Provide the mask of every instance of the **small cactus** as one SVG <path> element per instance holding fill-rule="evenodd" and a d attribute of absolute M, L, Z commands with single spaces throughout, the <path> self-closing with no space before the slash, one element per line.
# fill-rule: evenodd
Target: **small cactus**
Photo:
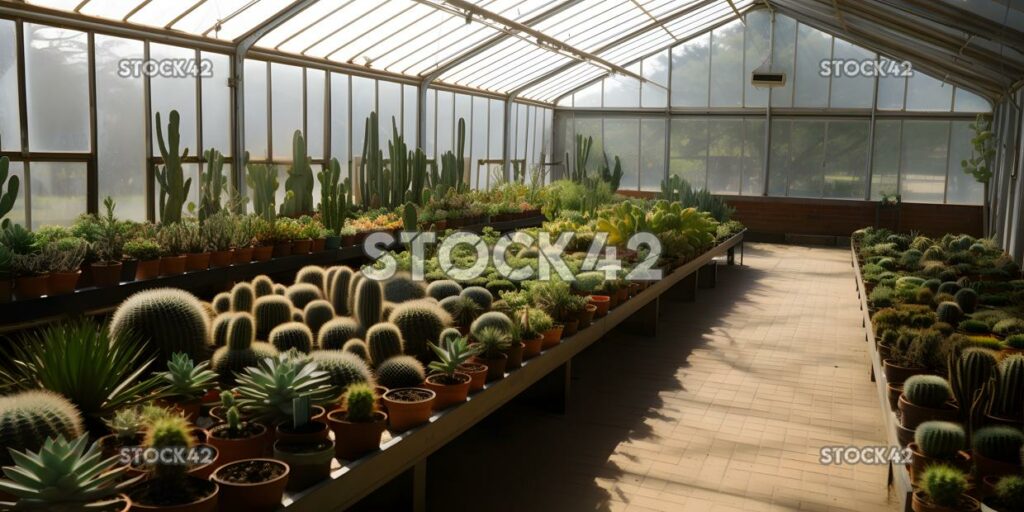
<path fill-rule="evenodd" d="M 363 278 L 358 281 L 355 293 L 355 306 L 353 312 L 355 318 L 359 325 L 363 333 L 373 325 L 380 322 L 382 317 L 383 290 L 379 282 L 372 279 Z"/>
<path fill-rule="evenodd" d="M 317 338 L 317 346 L 323 350 L 341 350 L 347 341 L 359 336 L 359 326 L 351 317 L 337 317 L 324 324 L 321 328 Z"/>
<path fill-rule="evenodd" d="M 298 283 L 287 288 L 286 296 L 296 308 L 302 309 L 309 303 L 315 300 L 322 299 L 321 289 L 314 285 L 306 283 Z"/>
<path fill-rule="evenodd" d="M 292 304 L 287 298 L 276 295 L 268 295 L 256 299 L 253 309 L 253 315 L 255 319 L 256 338 L 262 340 L 267 340 L 271 330 L 278 325 L 292 321 Z"/>
<path fill-rule="evenodd" d="M 329 301 L 321 299 L 313 301 L 306 305 L 303 314 L 304 321 L 313 334 L 315 340 L 322 326 L 335 317 L 335 312 L 333 307 Z"/>
<path fill-rule="evenodd" d="M 947 323 L 951 325 L 957 325 L 963 316 L 963 312 L 958 304 L 952 301 L 947 301 L 939 304 L 936 310 L 936 313 L 939 321 Z"/>
<path fill-rule="evenodd" d="M 350 385 L 344 397 L 344 406 L 346 411 L 346 420 L 353 422 L 365 422 L 370 421 L 377 409 L 376 404 L 377 398 L 373 388 L 365 383 L 359 383 Z"/>
<path fill-rule="evenodd" d="M 959 284 L 954 281 L 948 281 L 940 284 L 936 292 L 936 293 L 943 294 L 955 295 L 961 288 Z"/>
<path fill-rule="evenodd" d="M 1024 476 L 1016 475 L 1007 475 L 999 479 L 994 489 L 996 497 L 1000 506 L 999 510 L 1014 511 L 1024 510 Z"/>
<path fill-rule="evenodd" d="M 304 283 L 314 285 L 323 292 L 325 289 L 325 270 L 321 267 L 313 265 L 309 265 L 300 269 L 296 275 L 295 280 L 295 284 Z"/>
<path fill-rule="evenodd" d="M 458 296 L 462 291 L 462 286 L 453 280 L 445 279 L 432 282 L 427 286 L 427 295 L 439 301 L 440 301 L 448 297 Z"/>
<path fill-rule="evenodd" d="M 351 385 L 361 383 L 373 385 L 374 381 L 372 372 L 366 362 L 355 354 L 342 351 L 330 351 L 315 351 L 312 355 L 313 361 L 317 363 L 319 369 L 327 372 L 330 377 L 330 382 L 341 394 Z"/>
<path fill-rule="evenodd" d="M 279 325 L 272 330 L 269 335 L 268 340 L 279 352 L 284 352 L 291 349 L 295 349 L 303 353 L 308 353 L 312 350 L 313 340 L 313 335 L 311 331 L 305 324 L 297 322 L 290 322 Z"/>
<path fill-rule="evenodd" d="M 398 272 L 390 278 L 383 282 L 384 299 L 387 301 L 398 303 L 424 298 L 426 295 L 426 289 L 422 283 L 418 281 L 414 281 L 409 273 L 405 272 Z"/>
<path fill-rule="evenodd" d="M 256 297 L 260 297 L 274 294 L 274 284 L 268 276 L 265 275 L 261 275 L 254 278 L 251 283 Z"/>
<path fill-rule="evenodd" d="M 274 356 L 276 352 L 272 345 L 255 341 L 255 322 L 249 313 L 238 313 L 233 315 L 227 330 L 227 344 L 216 351 L 211 359 L 211 365 L 214 371 L 219 375 L 222 385 L 227 386 L 233 385 L 235 381 L 235 374 L 242 371 L 246 368 L 257 365 L 261 359 Z"/>
<path fill-rule="evenodd" d="M 479 305 L 482 311 L 486 311 L 490 310 L 494 299 L 492 294 L 485 288 L 480 286 L 471 286 L 464 289 L 460 294 L 460 296 L 467 297 L 471 299 Z"/>
<path fill-rule="evenodd" d="M 330 301 L 337 315 L 347 316 L 352 313 L 349 306 L 349 290 L 353 275 L 352 269 L 346 266 L 332 267 L 333 272 L 330 279 L 327 294 Z"/>
<path fill-rule="evenodd" d="M 215 312 L 219 314 L 231 311 L 231 295 L 227 292 L 221 292 L 214 297 L 211 304 Z"/>
<path fill-rule="evenodd" d="M 0 397 L 0 444 L 4 449 L 0 451 L 0 464 L 6 466 L 14 464 L 8 449 L 23 451 L 29 450 L 38 451 L 49 438 L 63 436 L 68 439 L 78 438 L 84 434 L 82 419 L 77 409 L 67 399 L 53 392 L 40 390 L 33 390 Z"/>
<path fill-rule="evenodd" d="M 226 345 L 228 328 L 231 320 L 234 315 L 231 312 L 217 315 L 212 324 L 212 333 L 213 343 L 215 347 L 221 347 Z"/>
<path fill-rule="evenodd" d="M 380 384 L 390 389 L 409 387 L 413 387 L 421 385 L 425 379 L 425 370 L 423 365 L 416 359 L 410 356 L 395 356 L 378 365 L 376 371 L 377 379 Z"/>
<path fill-rule="evenodd" d="M 960 500 L 968 486 L 967 478 L 962 471 L 946 464 L 934 464 L 926 468 L 919 480 L 919 485 L 935 505 L 952 509 L 959 509 Z"/>
<path fill-rule="evenodd" d="M 252 285 L 246 282 L 241 282 L 234 285 L 230 293 L 231 299 L 230 303 L 231 311 L 238 312 L 252 312 L 253 304 L 256 298 L 256 295 Z"/>
<path fill-rule="evenodd" d="M 429 301 L 417 300 L 398 304 L 388 317 L 390 321 L 401 331 L 404 342 L 404 353 L 429 361 L 431 354 L 428 343 L 436 343 L 442 331 L 452 323 L 451 316 L 439 306 Z"/>
<path fill-rule="evenodd" d="M 990 411 L 1001 417 L 1016 417 L 1024 408 L 1024 397 L 1021 392 L 1024 388 L 1024 355 L 1014 354 L 1003 359 L 998 366 L 998 371 L 995 376 L 994 389 Z"/>
<path fill-rule="evenodd" d="M 211 346 L 209 318 L 204 311 L 199 300 L 191 294 L 183 290 L 165 288 L 142 291 L 131 296 L 115 311 L 109 326 L 112 339 L 129 339 L 129 333 L 147 340 L 146 346 L 148 357 L 156 358 L 150 369 L 155 372 L 166 370 L 166 363 L 176 352 L 183 352 L 193 360 L 200 361 L 208 359 Z"/>
<path fill-rule="evenodd" d="M 964 288 L 954 293 L 954 300 L 960 307 L 963 312 L 969 314 L 974 312 L 978 303 L 978 296 L 977 292 L 970 288 Z"/>
<path fill-rule="evenodd" d="M 287 289 L 288 287 L 283 284 L 279 283 L 275 283 L 273 286 L 273 293 L 277 295 L 285 296 L 287 293 Z"/>
<path fill-rule="evenodd" d="M 157 450 L 188 449 L 195 445 L 195 441 L 190 432 L 190 428 L 186 420 L 179 416 L 169 416 L 154 421 L 147 431 L 145 447 Z M 160 481 L 169 490 L 184 480 L 189 466 L 173 461 L 167 463 L 158 462 L 153 469 L 154 477 Z"/>
<path fill-rule="evenodd" d="M 1024 434 L 1012 427 L 1004 426 L 989 426 L 977 430 L 974 434 L 972 441 L 972 448 L 975 454 L 979 454 L 987 458 L 1017 465 L 1020 465 L 1021 449 L 1024 444 Z"/>
<path fill-rule="evenodd" d="M 498 329 L 507 334 L 512 333 L 514 328 L 512 320 L 506 315 L 499 312 L 492 311 L 480 315 L 472 324 L 470 330 L 473 335 L 477 336 L 480 331 L 486 328 L 491 327 Z"/>
<path fill-rule="evenodd" d="M 370 360 L 368 346 L 363 340 L 356 338 L 347 340 L 342 348 L 343 352 L 351 353 L 359 357 L 369 363 Z"/>
<path fill-rule="evenodd" d="M 920 424 L 915 431 L 914 439 L 922 453 L 931 458 L 940 459 L 951 459 L 961 450 L 966 447 L 966 434 L 963 428 L 957 423 L 942 421 L 927 421 Z"/>
<path fill-rule="evenodd" d="M 389 323 L 380 323 L 371 327 L 366 334 L 366 342 L 369 354 L 369 359 L 374 365 L 378 365 L 390 358 L 403 354 L 404 342 L 401 331 L 396 325 Z"/>
<path fill-rule="evenodd" d="M 952 398 L 952 393 L 949 385 L 945 379 L 939 376 L 933 375 L 915 375 L 907 379 L 904 385 L 904 395 L 911 404 L 921 407 L 932 408 L 939 408 Z"/>

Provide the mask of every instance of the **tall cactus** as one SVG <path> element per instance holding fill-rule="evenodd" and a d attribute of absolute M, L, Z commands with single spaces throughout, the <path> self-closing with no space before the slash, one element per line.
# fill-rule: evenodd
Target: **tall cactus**
<path fill-rule="evenodd" d="M 376 208 L 381 205 L 383 189 L 385 178 L 384 174 L 383 155 L 379 143 L 378 118 L 376 112 L 371 112 L 366 122 L 365 127 L 364 145 L 359 170 L 360 203 L 363 207 Z"/>
<path fill-rule="evenodd" d="M 614 166 L 610 166 L 607 153 L 604 153 L 604 166 L 600 169 L 602 180 L 609 183 L 612 192 L 616 192 L 619 188 L 623 173 L 621 165 L 621 161 L 618 156 L 614 156 Z"/>
<path fill-rule="evenodd" d="M 958 355 L 955 351 L 951 351 L 948 357 L 948 370 L 949 380 L 954 396 L 958 402 L 961 421 L 967 429 L 969 436 L 973 431 L 973 427 L 987 404 L 988 382 L 996 371 L 997 360 L 993 351 L 980 348 L 968 348 Z"/>
<path fill-rule="evenodd" d="M 276 199 L 275 194 L 279 184 L 276 168 L 270 164 L 260 164 L 250 163 L 247 167 L 247 184 L 253 191 L 253 207 L 256 214 L 269 221 L 273 221 L 276 215 L 275 204 Z"/>
<path fill-rule="evenodd" d="M 204 158 L 206 162 L 206 170 L 200 176 L 200 204 L 198 210 L 198 216 L 200 223 L 221 210 L 221 198 L 226 180 L 223 173 L 224 157 L 218 150 L 212 148 L 204 151 Z"/>
<path fill-rule="evenodd" d="M 286 196 L 281 208 L 281 215 L 296 217 L 313 211 L 313 175 L 310 163 L 311 159 L 306 152 L 306 144 L 301 131 L 297 129 L 293 135 L 292 150 L 292 163 L 287 172 L 288 176 L 285 182 Z"/>
<path fill-rule="evenodd" d="M 10 219 L 3 219 L 13 208 L 16 198 L 17 200 L 20 184 L 19 176 L 11 176 L 8 180 L 9 168 L 9 158 L 5 156 L 0 158 L 0 220 L 0 228 L 6 228 L 10 223 Z M 5 182 L 7 183 L 6 192 L 3 191 Z"/>
<path fill-rule="evenodd" d="M 382 205 L 392 208 L 402 203 L 405 199 L 409 181 L 409 168 L 408 161 L 411 155 L 403 138 L 400 134 L 394 117 L 392 117 L 392 140 L 388 142 L 390 167 L 385 188 L 381 193 Z"/>
<path fill-rule="evenodd" d="M 328 165 L 316 175 L 321 185 L 321 196 L 320 209 L 321 219 L 325 227 L 337 235 L 343 227 L 351 206 L 351 193 L 350 178 L 346 177 L 342 182 L 340 164 L 336 158 L 332 158 Z"/>
<path fill-rule="evenodd" d="M 576 151 L 575 160 L 570 159 L 568 151 L 565 158 L 566 177 L 577 183 L 582 182 L 587 176 L 587 165 L 590 153 L 593 143 L 593 137 L 591 136 L 584 139 L 583 134 L 576 134 Z"/>
<path fill-rule="evenodd" d="M 432 183 L 433 193 L 439 197 L 446 195 L 450 189 L 458 193 L 465 191 L 467 187 L 463 180 L 465 167 L 465 120 L 461 117 L 458 122 L 456 148 L 456 152 L 448 151 L 441 156 L 441 169 L 439 174 L 435 170 Z"/>
<path fill-rule="evenodd" d="M 191 184 L 191 178 L 185 180 L 182 161 L 187 158 L 189 149 L 185 148 L 179 155 L 180 143 L 180 116 L 177 110 L 172 110 L 169 117 L 167 142 L 164 138 L 160 113 L 156 113 L 156 126 L 159 149 L 164 162 L 163 166 L 155 170 L 156 180 L 160 186 L 159 205 L 159 213 L 162 224 L 166 225 L 180 222 L 182 208 L 185 203 Z"/>

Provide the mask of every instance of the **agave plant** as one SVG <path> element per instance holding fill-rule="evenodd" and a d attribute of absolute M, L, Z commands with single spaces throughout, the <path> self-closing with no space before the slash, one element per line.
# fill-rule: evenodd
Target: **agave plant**
<path fill-rule="evenodd" d="M 209 389 L 215 386 L 218 378 L 218 374 L 209 369 L 209 360 L 196 365 L 186 353 L 175 353 L 167 364 L 168 371 L 158 373 L 167 384 L 165 396 L 179 398 L 186 401 L 200 398 Z"/>
<path fill-rule="evenodd" d="M 78 319 L 56 324 L 28 336 L 22 342 L 0 350 L 0 356 L 12 363 L 0 369 L 0 388 L 8 392 L 17 390 L 44 389 L 59 393 L 71 401 L 93 426 L 99 426 L 99 419 L 110 417 L 115 411 L 145 402 L 163 386 L 158 376 L 142 378 L 153 359 L 144 360 L 145 344 L 135 339 L 112 339 L 105 328 L 87 319 Z"/>
<path fill-rule="evenodd" d="M 467 361 L 478 352 L 477 347 L 470 347 L 466 337 L 458 336 L 452 336 L 442 341 L 440 346 L 428 342 L 429 347 L 437 355 L 437 360 L 429 363 L 428 367 L 431 371 L 443 374 L 451 378 L 461 365 Z"/>
<path fill-rule="evenodd" d="M 118 456 L 103 459 L 99 445 L 94 444 L 86 450 L 88 440 L 86 435 L 70 441 L 60 437 L 47 439 L 38 453 L 10 450 L 16 466 L 2 468 L 7 479 L 0 479 L 0 490 L 18 498 L 16 503 L 0 503 L 0 510 L 41 510 L 63 512 L 98 510 L 108 509 L 115 500 L 112 499 L 140 480 L 142 475 L 129 479 L 123 479 L 128 466 L 118 465 Z"/>
<path fill-rule="evenodd" d="M 511 344 L 511 336 L 503 330 L 496 327 L 487 326 L 474 334 L 480 352 L 484 358 L 491 359 L 499 357 L 499 354 L 508 349 Z"/>
<path fill-rule="evenodd" d="M 274 424 L 291 420 L 293 415 L 293 399 L 308 396 L 311 405 L 325 405 L 337 400 L 337 390 L 329 385 L 330 377 L 328 373 L 318 369 L 317 363 L 292 350 L 271 358 L 266 358 L 255 367 L 248 367 L 244 373 L 237 375 L 238 407 L 251 419 L 269 424 Z"/>
<path fill-rule="evenodd" d="M 129 407 L 117 411 L 110 419 L 104 420 L 104 424 L 114 433 L 117 439 L 123 442 L 131 442 L 138 438 L 144 431 L 146 420 L 141 408 L 137 407 Z"/>

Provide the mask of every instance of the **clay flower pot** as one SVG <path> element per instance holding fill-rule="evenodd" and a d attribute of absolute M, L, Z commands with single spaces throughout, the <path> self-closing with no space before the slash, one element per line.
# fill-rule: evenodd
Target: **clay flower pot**
<path fill-rule="evenodd" d="M 153 259 L 155 260 L 141 261 L 137 262 L 136 266 L 135 279 L 137 281 L 149 280 L 158 277 L 160 274 L 160 268 L 161 266 L 160 259 Z"/>
<path fill-rule="evenodd" d="M 510 347 L 505 353 L 507 355 L 506 366 L 505 365 L 506 370 L 517 369 L 521 367 L 525 348 L 524 342 L 513 342 Z"/>
<path fill-rule="evenodd" d="M 887 399 L 889 407 L 891 411 L 897 411 L 899 399 L 903 392 L 903 385 L 898 383 L 897 384 L 887 383 Z"/>
<path fill-rule="evenodd" d="M 609 310 L 611 298 L 605 295 L 591 295 L 589 299 L 590 304 L 596 307 L 594 314 L 594 318 L 600 318 L 606 316 Z"/>
<path fill-rule="evenodd" d="M 562 334 L 563 338 L 565 337 L 569 337 L 576 334 L 579 328 L 579 321 L 578 317 L 564 321 L 563 324 L 564 326 Z"/>
<path fill-rule="evenodd" d="M 503 379 L 506 367 L 508 356 L 505 354 L 498 354 L 500 356 L 492 359 L 479 356 L 474 356 L 471 360 L 475 363 L 481 364 L 487 366 L 487 382 Z"/>
<path fill-rule="evenodd" d="M 341 247 L 349 247 L 357 245 L 357 238 L 354 234 L 352 235 L 343 235 L 341 238 Z"/>
<path fill-rule="evenodd" d="M 916 442 L 911 442 L 906 447 L 911 450 L 912 457 L 909 471 L 912 482 L 917 482 L 919 477 L 928 466 L 938 463 L 943 463 L 951 465 L 967 473 L 970 472 L 972 462 L 970 454 L 964 451 L 959 451 L 952 460 L 939 459 L 926 456 L 920 449 Z"/>
<path fill-rule="evenodd" d="M 48 290 L 48 295 L 60 295 L 74 293 L 81 274 L 80 270 L 73 272 L 54 272 L 49 275 Z"/>
<path fill-rule="evenodd" d="M 909 377 L 920 374 L 924 374 L 929 371 L 925 368 L 911 368 L 899 366 L 887 359 L 883 361 L 883 371 L 888 383 L 904 383 Z"/>
<path fill-rule="evenodd" d="M 542 349 L 545 350 L 549 349 L 557 345 L 561 342 L 562 335 L 564 328 L 564 324 L 555 324 L 554 326 L 543 333 L 543 338 Z"/>
<path fill-rule="evenodd" d="M 957 420 L 957 409 L 948 403 L 946 408 L 936 409 L 921 407 L 913 404 L 907 399 L 905 395 L 900 395 L 898 402 L 898 407 L 901 413 L 901 422 L 902 426 L 908 429 L 915 429 L 923 422 L 932 420 L 953 421 Z"/>
<path fill-rule="evenodd" d="M 469 391 L 472 392 L 478 391 L 484 388 L 487 378 L 488 369 L 486 365 L 473 362 L 468 362 L 459 366 L 459 371 L 470 376 Z"/>
<path fill-rule="evenodd" d="M 140 500 L 138 496 L 144 495 L 147 488 L 152 485 L 153 481 L 144 481 L 134 486 L 129 490 L 128 495 L 131 500 L 131 511 L 188 512 L 216 512 L 218 508 L 220 486 L 216 483 L 208 480 L 190 476 L 184 487 L 197 491 L 202 491 L 203 495 L 186 502 L 184 492 L 181 496 L 183 503 L 171 505 L 163 504 L 150 504 Z M 279 500 L 276 507 L 280 507 Z"/>
<path fill-rule="evenodd" d="M 276 247 L 272 245 L 262 245 L 264 246 L 253 247 L 253 258 L 255 261 L 262 262 L 269 261 L 273 257 L 273 253 Z"/>
<path fill-rule="evenodd" d="M 212 252 L 210 255 L 209 264 L 209 268 L 221 268 L 230 266 L 233 260 L 234 255 L 232 250 L 228 250 Z"/>
<path fill-rule="evenodd" d="M 388 418 L 386 413 L 379 411 L 374 412 L 372 421 L 362 422 L 353 422 L 348 420 L 346 411 L 336 410 L 327 415 L 329 425 L 335 436 L 335 454 L 338 459 L 351 461 L 355 460 L 366 454 L 379 449 L 382 434 L 386 427 Z"/>
<path fill-rule="evenodd" d="M 578 317 L 578 329 L 583 329 L 590 326 L 592 322 L 597 310 L 597 306 L 591 303 L 587 303 L 583 311 L 579 312 Z"/>
<path fill-rule="evenodd" d="M 280 243 L 273 246 L 273 257 L 276 258 L 291 256 L 292 252 L 292 243 L 288 242 L 283 242 L 285 243 Z"/>
<path fill-rule="evenodd" d="M 12 296 L 12 291 L 13 285 L 11 280 L 5 276 L 0 279 L 0 304 L 7 303 L 11 302 Z"/>
<path fill-rule="evenodd" d="M 310 247 L 311 252 L 320 252 L 325 250 L 326 244 L 326 238 L 317 238 L 312 240 L 311 249 Z"/>
<path fill-rule="evenodd" d="M 912 503 L 912 510 L 915 512 L 975 512 L 980 510 L 980 505 L 977 500 L 965 494 L 961 496 L 961 500 L 959 506 L 952 508 L 944 507 L 933 504 L 929 498 L 920 490 L 913 492 Z"/>
<path fill-rule="evenodd" d="M 543 334 L 533 339 L 527 340 L 523 340 L 524 349 L 522 357 L 524 361 L 540 355 L 544 341 Z"/>
<path fill-rule="evenodd" d="M 186 264 L 186 255 L 180 255 L 178 256 L 165 256 L 160 259 L 160 276 L 174 276 L 184 273 Z"/>
<path fill-rule="evenodd" d="M 314 444 L 328 439 L 328 425 L 321 421 L 311 420 L 304 425 L 297 428 L 293 427 L 290 421 L 276 426 L 276 440 L 286 444 Z"/>
<path fill-rule="evenodd" d="M 427 377 L 424 383 L 424 387 L 435 392 L 436 397 L 433 404 L 433 410 L 438 411 L 442 410 L 454 405 L 465 402 L 467 398 L 469 390 L 471 378 L 468 374 L 457 372 L 452 377 L 453 383 L 447 383 L 448 376 L 443 374 L 433 374 Z"/>
<path fill-rule="evenodd" d="M 310 239 L 305 239 L 303 240 L 297 240 L 293 241 L 292 246 L 292 254 L 301 255 L 310 253 L 313 241 Z"/>
<path fill-rule="evenodd" d="M 189 253 L 185 255 L 185 270 L 190 272 L 195 271 L 205 270 L 209 268 L 211 255 L 209 252 L 203 252 L 199 253 Z"/>
<path fill-rule="evenodd" d="M 236 265 L 247 264 L 253 261 L 254 247 L 241 247 L 239 248 L 235 248 L 232 255 L 232 263 Z"/>
<path fill-rule="evenodd" d="M 273 448 L 274 458 L 288 465 L 290 472 L 288 481 L 285 488 L 290 491 L 294 492 L 303 490 L 329 478 L 331 465 L 335 452 L 333 441 L 325 440 L 314 443 L 303 443 L 293 444 L 280 440 L 275 443 Z"/>
<path fill-rule="evenodd" d="M 629 300 L 630 296 L 630 292 L 629 287 L 623 287 L 618 289 L 616 293 L 618 302 L 620 304 L 625 302 Z"/>
<path fill-rule="evenodd" d="M 434 391 L 423 388 L 397 388 L 389 391 L 382 396 L 387 408 L 391 431 L 400 432 L 428 422 L 436 395 Z"/>
<path fill-rule="evenodd" d="M 250 511 L 271 511 L 280 508 L 285 487 L 289 480 L 290 474 L 290 469 L 287 464 L 271 459 L 250 458 L 226 464 L 220 468 L 212 475 L 211 480 L 220 487 L 220 499 L 229 510 Z M 276 466 L 281 469 L 279 474 L 265 481 L 248 483 L 237 482 L 232 479 L 226 479 L 225 475 L 240 466 L 252 465 L 263 464 Z"/>
<path fill-rule="evenodd" d="M 226 437 L 229 427 L 225 424 L 217 425 L 211 428 L 207 437 L 207 443 L 219 450 L 219 463 L 225 464 L 245 459 L 256 458 L 264 455 L 269 431 L 265 426 L 257 423 L 249 423 L 246 428 L 253 432 L 247 437 L 240 437 L 236 438 Z"/>
<path fill-rule="evenodd" d="M 208 479 L 212 473 L 222 465 L 219 461 L 219 451 L 214 447 L 206 443 L 199 443 L 194 446 L 193 450 L 198 450 L 198 453 L 202 453 L 212 451 L 212 457 L 206 463 L 193 467 L 188 470 L 188 474 L 197 478 Z M 199 437 L 193 434 L 198 441 Z M 203 437 L 208 437 L 204 435 Z"/>
<path fill-rule="evenodd" d="M 36 276 L 28 276 L 18 277 L 15 282 L 14 293 L 16 299 L 21 300 L 33 299 L 41 297 L 48 294 L 49 275 L 47 274 Z"/>

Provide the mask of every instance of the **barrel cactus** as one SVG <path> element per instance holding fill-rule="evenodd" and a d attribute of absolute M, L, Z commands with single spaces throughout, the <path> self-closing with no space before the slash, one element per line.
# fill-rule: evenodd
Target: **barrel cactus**
<path fill-rule="evenodd" d="M 60 395 L 46 390 L 31 390 L 0 397 L 0 444 L 4 449 L 0 451 L 0 465 L 6 466 L 14 464 L 8 449 L 15 449 L 20 451 L 39 450 L 47 439 L 61 435 L 68 439 L 79 438 L 84 432 L 81 416 L 72 403 Z"/>
<path fill-rule="evenodd" d="M 220 347 L 226 345 L 228 327 L 234 314 L 229 312 L 217 316 L 212 323 L 212 339 L 214 347 Z"/>
<path fill-rule="evenodd" d="M 976 291 L 970 288 L 963 288 L 954 294 L 954 299 L 964 313 L 970 314 L 974 312 L 978 303 L 978 295 Z"/>
<path fill-rule="evenodd" d="M 409 356 L 396 356 L 386 360 L 377 366 L 376 371 L 377 380 L 381 385 L 390 389 L 409 387 L 413 387 L 421 385 L 425 379 L 425 370 L 423 365 L 416 358 Z"/>
<path fill-rule="evenodd" d="M 354 316 L 363 333 L 373 325 L 380 322 L 382 317 L 383 290 L 379 282 L 372 279 L 364 278 L 358 281 L 355 296 L 355 306 L 353 312 Z"/>
<path fill-rule="evenodd" d="M 470 328 L 471 333 L 475 334 L 487 327 L 493 327 L 498 329 L 507 334 L 512 332 L 514 327 L 511 319 L 503 313 L 494 311 L 490 311 L 479 316 L 472 324 Z"/>
<path fill-rule="evenodd" d="M 937 459 L 951 459 L 961 450 L 966 448 L 966 434 L 962 426 L 956 423 L 945 421 L 927 421 L 920 424 L 916 430 L 914 436 L 915 442 L 922 453 L 929 457 Z"/>
<path fill-rule="evenodd" d="M 426 297 L 426 289 L 422 282 L 413 280 L 410 274 L 406 272 L 399 272 L 383 282 L 384 296 L 385 300 L 396 303 L 400 303 L 412 300 L 420 299 Z"/>
<path fill-rule="evenodd" d="M 305 324 L 298 322 L 290 322 L 279 325 L 272 330 L 269 335 L 268 340 L 279 352 L 283 352 L 294 349 L 304 353 L 309 353 L 312 349 L 314 337 L 311 331 Z"/>
<path fill-rule="evenodd" d="M 352 269 L 346 266 L 340 266 L 331 268 L 332 272 L 329 283 L 327 295 L 337 315 L 347 316 L 351 314 L 349 306 L 349 288 L 353 275 Z"/>
<path fill-rule="evenodd" d="M 231 295 L 227 292 L 221 292 L 214 297 L 211 304 L 215 312 L 219 314 L 229 312 L 231 309 Z"/>
<path fill-rule="evenodd" d="M 306 305 L 303 314 L 304 321 L 311 331 L 315 339 L 323 325 L 335 317 L 335 312 L 333 307 L 329 301 L 321 299 L 313 301 Z"/>
<path fill-rule="evenodd" d="M 319 369 L 328 373 L 330 377 L 331 384 L 336 387 L 339 392 L 343 394 L 349 385 L 356 383 L 367 383 L 373 385 L 374 381 L 373 374 L 366 362 L 355 354 L 343 351 L 316 351 L 312 353 L 312 360 L 317 363 Z"/>
<path fill-rule="evenodd" d="M 982 387 L 986 386 L 996 369 L 997 359 L 995 352 L 987 349 L 977 348 L 967 348 L 957 357 L 955 351 L 951 351 L 948 357 L 948 368 L 949 382 L 959 406 L 961 417 L 966 423 L 969 419 L 975 395 Z"/>
<path fill-rule="evenodd" d="M 184 353 L 196 362 L 209 359 L 211 346 L 209 319 L 197 298 L 182 290 L 166 288 L 138 292 L 124 301 L 114 314 L 109 326 L 112 339 L 129 339 L 129 332 L 145 341 L 149 356 L 156 359 L 149 369 L 154 372 L 166 370 L 166 363 L 176 353 Z"/>
<path fill-rule="evenodd" d="M 493 295 L 485 288 L 480 286 L 471 286 L 464 289 L 460 294 L 460 296 L 467 297 L 471 299 L 479 305 L 482 311 L 489 311 L 494 299 Z"/>
<path fill-rule="evenodd" d="M 921 407 L 930 408 L 939 408 L 952 398 L 952 392 L 949 385 L 945 379 L 939 376 L 933 375 L 915 375 L 908 378 L 904 384 L 904 395 L 911 404 Z"/>
<path fill-rule="evenodd" d="M 387 321 L 394 310 L 398 303 L 387 301 L 383 301 L 381 308 L 381 321 Z"/>
<path fill-rule="evenodd" d="M 455 338 L 462 337 L 462 333 L 456 328 L 452 327 L 448 327 L 442 331 L 439 337 L 439 343 L 447 343 L 448 340 Z"/>
<path fill-rule="evenodd" d="M 444 279 L 432 282 L 427 287 L 427 295 L 440 301 L 448 297 L 458 296 L 462 291 L 462 286 L 457 283 L 456 281 L 448 279 Z"/>
<path fill-rule="evenodd" d="M 967 478 L 962 471 L 946 464 L 933 464 L 925 469 L 919 480 L 918 484 L 931 500 L 934 505 L 952 510 L 959 509 L 962 497 L 968 486 Z"/>
<path fill-rule="evenodd" d="M 234 285 L 230 293 L 231 299 L 231 311 L 238 312 L 251 312 L 256 296 L 255 292 L 251 284 L 247 282 L 239 282 Z"/>
<path fill-rule="evenodd" d="M 451 324 L 451 316 L 439 306 L 429 301 L 418 300 L 403 303 L 396 306 L 388 318 L 401 331 L 404 342 L 404 353 L 429 361 L 432 354 L 428 344 L 437 343 L 442 330 Z"/>
<path fill-rule="evenodd" d="M 342 348 L 343 352 L 351 353 L 368 362 L 370 361 L 368 345 L 362 340 L 357 338 L 354 338 L 347 341 Z"/>
<path fill-rule="evenodd" d="M 253 314 L 255 319 L 256 333 L 256 338 L 262 340 L 267 340 L 271 330 L 278 325 L 292 321 L 292 304 L 287 298 L 277 295 L 269 295 L 257 298 L 254 303 Z"/>
<path fill-rule="evenodd" d="M 341 350 L 346 342 L 351 339 L 356 338 L 360 335 L 360 327 L 351 317 L 336 317 L 323 325 L 318 333 L 317 342 L 318 347 L 324 350 Z"/>
<path fill-rule="evenodd" d="M 973 453 L 994 460 L 1020 465 L 1021 449 L 1024 444 L 1024 434 L 1015 428 L 1006 426 L 989 426 L 977 430 L 973 435 L 972 444 Z"/>
<path fill-rule="evenodd" d="M 232 386 L 235 382 L 235 374 L 241 372 L 246 368 L 256 366 L 260 360 L 269 357 L 273 357 L 277 352 L 271 344 L 255 341 L 255 322 L 252 315 L 245 313 L 236 313 L 232 318 L 227 331 L 227 345 L 220 348 L 215 352 L 211 360 L 211 366 L 218 375 L 223 386 Z"/>
<path fill-rule="evenodd" d="M 999 417 L 1010 418 L 1017 417 L 1024 408 L 1024 397 L 1021 392 L 1024 388 L 1024 355 L 1015 354 L 1004 358 L 999 364 L 996 376 L 991 406 L 991 412 Z"/>
<path fill-rule="evenodd" d="M 286 296 L 288 287 L 283 284 L 279 283 L 275 283 L 273 286 L 273 293 L 277 295 Z"/>
<path fill-rule="evenodd" d="M 961 289 L 960 285 L 953 281 L 948 281 L 940 284 L 936 292 L 941 294 L 945 294 L 954 295 Z"/>
<path fill-rule="evenodd" d="M 936 313 L 939 321 L 947 323 L 951 325 L 958 325 L 963 315 L 963 312 L 957 302 L 947 301 L 939 304 L 936 310 Z"/>
<path fill-rule="evenodd" d="M 1019 511 L 1024 509 L 1024 476 L 1016 475 L 1007 475 L 1000 478 L 995 487 L 996 503 L 999 510 Z"/>
<path fill-rule="evenodd" d="M 325 289 L 325 271 L 322 267 L 314 265 L 309 265 L 300 269 L 297 273 L 295 279 L 295 284 L 304 283 L 314 285 L 323 292 Z"/>
<path fill-rule="evenodd" d="M 309 303 L 315 300 L 322 299 L 322 294 L 320 289 L 314 285 L 306 283 L 297 283 L 287 288 L 286 296 L 296 308 L 300 309 L 304 308 Z"/>
<path fill-rule="evenodd" d="M 366 343 L 370 362 L 377 366 L 389 358 L 403 354 L 404 344 L 402 334 L 400 330 L 396 325 L 389 323 L 380 323 L 371 327 L 366 334 Z"/>
<path fill-rule="evenodd" d="M 251 283 L 256 297 L 260 297 L 274 294 L 274 284 L 268 276 L 264 275 L 261 275 L 254 278 Z"/>

